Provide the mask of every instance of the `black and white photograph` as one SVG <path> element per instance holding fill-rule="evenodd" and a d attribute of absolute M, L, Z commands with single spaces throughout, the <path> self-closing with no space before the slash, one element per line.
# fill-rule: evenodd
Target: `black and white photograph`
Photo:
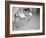
<path fill-rule="evenodd" d="M 17 37 L 26 36 L 30 36 L 41 35 L 45 35 L 45 14 L 44 9 L 45 11 L 44 3 L 40 3 L 32 2 L 26 2 L 12 1 L 6 1 L 5 6 L 5 37 Z"/>
<path fill-rule="evenodd" d="M 30 8 L 18 7 L 13 7 L 12 10 L 12 16 L 13 14 L 12 19 L 12 28 L 13 32 L 15 30 L 36 30 L 40 29 L 40 8 Z"/>
<path fill-rule="evenodd" d="M 17 33 L 21 31 L 23 33 L 24 32 L 25 33 L 25 32 L 40 32 L 41 31 L 42 32 L 42 19 L 41 19 L 42 17 L 41 15 L 43 14 L 41 13 L 42 12 L 42 6 L 32 6 L 32 5 L 27 6 L 27 5 L 24 5 L 24 6 L 23 5 L 11 5 L 10 8 L 11 11 L 10 11 L 10 15 L 12 16 L 10 18 L 11 21 L 10 22 L 11 22 L 11 25 L 10 25 L 11 26 L 11 30 L 15 32 L 16 31 Z M 41 20 L 41 21 L 40 21 Z"/>

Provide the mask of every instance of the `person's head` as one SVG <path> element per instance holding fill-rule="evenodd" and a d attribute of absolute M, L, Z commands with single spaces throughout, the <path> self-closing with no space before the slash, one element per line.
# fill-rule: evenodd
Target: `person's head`
<path fill-rule="evenodd" d="M 30 8 L 25 8 L 23 9 L 25 13 L 30 13 L 31 12 Z"/>

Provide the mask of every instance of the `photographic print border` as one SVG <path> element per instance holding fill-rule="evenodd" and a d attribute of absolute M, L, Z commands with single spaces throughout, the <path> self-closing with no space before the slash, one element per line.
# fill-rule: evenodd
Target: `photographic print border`
<path fill-rule="evenodd" d="M 10 4 L 10 34 L 21 34 L 21 33 L 37 33 L 37 32 L 42 32 L 42 15 L 43 15 L 43 12 L 42 12 L 42 6 L 37 6 L 37 5 L 18 5 L 18 4 Z M 21 8 L 21 7 L 26 7 L 26 8 L 36 8 L 37 9 L 37 8 L 40 8 L 40 11 L 39 11 L 40 14 L 39 15 L 40 15 L 39 18 L 37 17 L 38 19 L 35 20 L 35 21 L 39 19 L 40 22 L 39 23 L 40 23 L 40 25 L 38 25 L 38 26 L 36 25 L 37 27 L 34 27 L 34 30 L 33 30 L 33 27 L 32 27 L 32 29 L 31 29 L 31 26 L 35 26 L 35 24 L 34 25 L 31 25 L 31 23 L 30 23 L 30 26 L 28 25 L 27 26 L 29 26 L 31 30 L 15 30 L 13 31 L 12 29 L 13 29 L 14 25 L 13 25 L 12 16 L 14 12 L 12 12 L 12 9 L 13 7 L 20 7 Z M 19 26 L 17 25 L 17 27 L 20 27 L 22 29 L 23 28 L 24 29 L 23 27 L 26 26 L 24 25 L 24 26 L 23 25 L 21 26 L 21 25 Z M 35 30 L 35 28 L 38 28 L 39 27 L 39 29 Z M 37 24 L 36 22 L 34 22 L 35 23 Z M 34 10 L 32 9 L 32 11 Z M 32 12 L 32 14 L 34 13 Z M 30 22 L 28 21 L 28 23 Z M 16 27 L 16 25 L 15 26 Z M 14 29 L 16 29 L 14 28 Z M 18 28 L 18 29 L 20 29 Z M 15 12 L 16 12 L 16 11 Z M 15 14 L 14 14 L 15 15 Z M 25 17 L 26 18 L 26 17 Z M 33 18 L 33 17 L 32 18 Z M 24 21 L 24 20 L 23 20 Z M 31 22 L 31 21 L 30 21 Z M 33 22 L 32 23 L 33 23 Z M 22 27 L 23 26 L 23 27 Z M 22 28 L 21 27 L 22 27 Z M 26 28 L 26 27 L 25 27 Z M 27 27 L 28 28 L 28 27 Z"/>
<path fill-rule="evenodd" d="M 40 35 L 44 35 L 45 33 L 45 7 L 44 3 L 40 3 L 30 2 L 26 2 L 14 1 L 5 1 L 5 37 L 14 37 L 23 36 L 27 36 Z M 42 25 L 42 32 L 40 33 L 41 32 L 37 33 L 29 33 L 17 34 L 10 34 L 10 4 L 14 4 L 27 5 L 36 5 L 43 6 L 43 10 L 42 13 L 43 11 L 42 22 L 43 20 Z"/>

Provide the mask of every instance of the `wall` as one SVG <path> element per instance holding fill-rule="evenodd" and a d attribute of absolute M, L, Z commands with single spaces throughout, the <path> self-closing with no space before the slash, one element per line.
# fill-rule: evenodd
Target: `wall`
<path fill-rule="evenodd" d="M 0 38 L 5 38 L 4 36 L 5 36 L 5 0 L 0 0 Z M 40 35 L 40 36 L 26 36 L 26 37 L 16 37 L 16 38 L 46 38 L 46 35 Z M 25 0 L 25 1 L 29 1 L 29 2 L 33 1 L 33 2 L 45 2 L 45 0 Z M 21 1 L 24 1 L 24 0 L 21 0 Z M 11 38 L 13 38 L 12 36 Z M 46 14 L 46 13 L 45 13 Z M 46 15 L 45 16 L 46 16 Z M 46 21 L 46 20 L 45 20 Z M 46 27 L 46 26 L 45 27 Z M 46 33 L 45 33 L 46 34 Z M 14 38 L 15 38 L 15 37 Z"/>
<path fill-rule="evenodd" d="M 8 1 L 21 1 L 32 2 L 44 2 L 46 0 L 5 0 Z"/>

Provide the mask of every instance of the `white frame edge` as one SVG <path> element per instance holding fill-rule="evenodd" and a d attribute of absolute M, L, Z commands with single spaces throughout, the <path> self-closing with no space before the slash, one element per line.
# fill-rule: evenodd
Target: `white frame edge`
<path fill-rule="evenodd" d="M 42 6 L 32 5 L 22 5 L 10 4 L 10 34 L 17 34 L 28 33 L 35 33 L 42 32 L 42 14 L 43 16 L 42 8 L 43 10 Z M 36 8 L 40 8 L 40 30 L 32 30 L 20 31 L 12 31 L 12 23 L 11 25 L 12 21 L 12 7 L 27 7 Z"/>

